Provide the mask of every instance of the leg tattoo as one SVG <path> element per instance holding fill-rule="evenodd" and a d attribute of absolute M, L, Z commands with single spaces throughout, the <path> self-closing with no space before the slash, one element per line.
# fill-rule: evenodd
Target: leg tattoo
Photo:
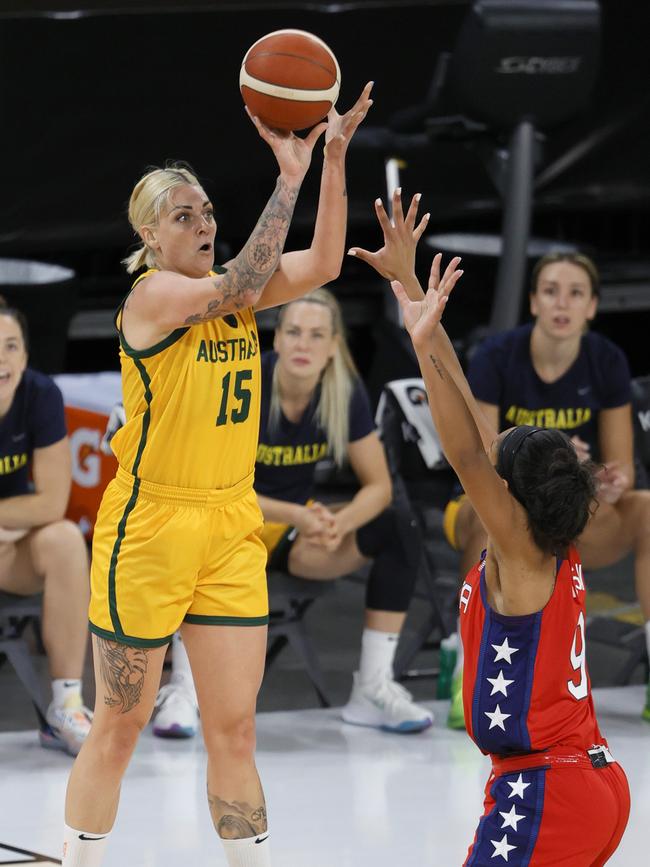
<path fill-rule="evenodd" d="M 267 828 L 267 821 L 265 803 L 255 808 L 244 802 L 227 802 L 208 791 L 208 800 L 214 825 L 220 837 L 224 839 L 240 839 L 254 836 L 266 832 Z"/>
<path fill-rule="evenodd" d="M 105 704 L 110 707 L 119 707 L 121 713 L 126 713 L 139 703 L 141 695 L 148 664 L 148 651 L 142 648 L 129 646 L 96 637 L 99 654 L 99 664 L 102 677 L 107 693 L 104 697 Z"/>

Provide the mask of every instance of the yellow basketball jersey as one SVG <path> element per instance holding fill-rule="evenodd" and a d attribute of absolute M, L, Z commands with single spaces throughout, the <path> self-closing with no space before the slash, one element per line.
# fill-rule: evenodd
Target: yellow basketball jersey
<path fill-rule="evenodd" d="M 253 309 L 249 308 L 202 324 L 179 328 L 153 347 L 138 351 L 128 345 L 121 330 L 121 306 L 115 318 L 120 338 L 120 358 L 126 423 L 113 437 L 111 445 L 121 467 L 134 476 L 159 484 L 184 488 L 209 489 L 232 487 L 253 472 L 259 429 L 260 401 L 260 357 L 258 337 Z M 132 286 L 152 273 L 153 269 L 139 276 Z"/>

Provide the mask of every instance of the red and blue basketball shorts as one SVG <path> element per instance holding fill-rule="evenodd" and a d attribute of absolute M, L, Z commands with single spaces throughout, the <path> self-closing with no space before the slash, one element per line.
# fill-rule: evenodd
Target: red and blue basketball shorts
<path fill-rule="evenodd" d="M 578 756 L 574 749 L 542 766 L 526 768 L 524 758 L 503 761 L 493 760 L 493 770 L 485 789 L 484 811 L 463 867 L 492 867 L 503 864 L 509 867 L 600 867 L 606 863 L 619 845 L 628 821 L 630 806 L 629 788 L 623 768 L 616 762 L 595 769 L 585 752 Z"/>

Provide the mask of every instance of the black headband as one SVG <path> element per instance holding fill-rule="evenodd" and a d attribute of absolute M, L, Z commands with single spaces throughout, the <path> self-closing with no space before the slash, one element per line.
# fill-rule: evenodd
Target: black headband
<path fill-rule="evenodd" d="M 501 442 L 498 453 L 496 469 L 500 476 L 506 480 L 512 493 L 514 494 L 512 475 L 517 454 L 526 439 L 534 434 L 546 429 L 524 425 L 514 428 L 507 434 Z"/>

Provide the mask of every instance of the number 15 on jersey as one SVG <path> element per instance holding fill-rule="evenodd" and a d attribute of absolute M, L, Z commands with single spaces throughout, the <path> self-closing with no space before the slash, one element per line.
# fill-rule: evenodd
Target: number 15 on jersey
<path fill-rule="evenodd" d="M 226 373 L 221 382 L 221 394 L 219 410 L 215 424 L 219 426 L 225 425 L 230 421 L 234 424 L 241 423 L 248 418 L 251 400 L 251 389 L 249 383 L 252 379 L 253 374 L 251 369 L 235 371 L 231 395 L 231 381 L 233 376 L 232 372 Z"/>

